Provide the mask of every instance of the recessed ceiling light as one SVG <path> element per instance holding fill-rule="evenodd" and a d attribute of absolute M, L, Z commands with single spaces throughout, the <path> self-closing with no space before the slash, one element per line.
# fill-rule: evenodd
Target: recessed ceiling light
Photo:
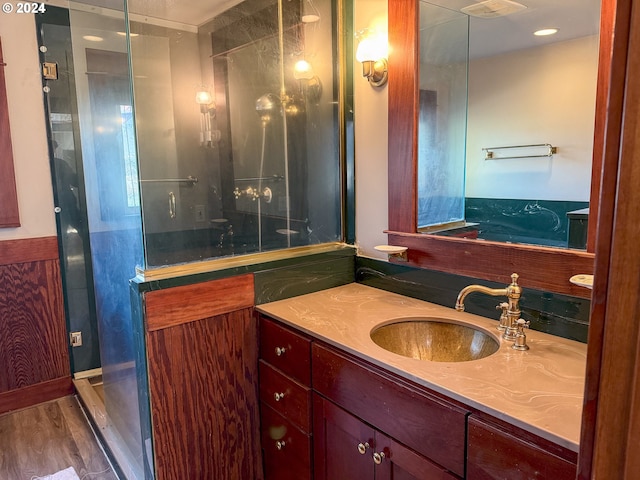
<path fill-rule="evenodd" d="M 88 41 L 96 42 L 100 42 L 104 40 L 102 37 L 91 35 L 86 35 L 82 37 L 82 38 Z"/>
<path fill-rule="evenodd" d="M 139 34 L 130 32 L 130 37 L 135 37 L 139 36 Z M 124 32 L 118 31 L 117 34 L 122 36 L 126 36 L 126 32 Z"/>
<path fill-rule="evenodd" d="M 558 30 L 557 28 L 549 28 L 545 29 L 542 29 L 534 32 L 534 35 L 539 36 L 546 36 L 555 34 L 559 31 Z"/>

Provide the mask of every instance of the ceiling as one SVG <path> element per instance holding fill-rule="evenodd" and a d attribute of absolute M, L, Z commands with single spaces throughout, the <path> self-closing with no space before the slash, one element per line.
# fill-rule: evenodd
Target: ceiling
<path fill-rule="evenodd" d="M 469 49 L 471 58 L 493 55 L 589 35 L 597 35 L 599 27 L 600 0 L 518 0 L 528 8 L 507 16 L 487 19 L 470 17 L 469 33 L 470 37 Z M 167 24 L 173 24 L 177 28 L 204 25 L 208 20 L 243 0 L 128 0 L 128 7 L 133 19 L 154 23 L 158 21 Z M 430 9 L 429 18 L 421 18 L 421 24 L 440 29 L 443 33 L 438 37 L 443 39 L 441 44 L 454 45 L 460 40 L 455 28 L 450 28 L 447 24 L 454 17 L 466 17 L 459 10 L 479 2 L 472 0 L 429 0 L 429 2 L 421 1 L 421 4 L 439 6 L 441 13 L 433 15 L 434 9 Z M 83 0 L 74 3 L 121 10 L 123 0 Z M 559 28 L 558 34 L 547 37 L 535 37 L 532 33 L 538 29 L 552 27 Z M 71 3 L 66 0 L 48 0 L 48 4 Z"/>
<path fill-rule="evenodd" d="M 517 0 L 528 8 L 503 17 L 489 18 L 470 17 L 469 30 L 469 53 L 471 58 L 483 57 L 591 35 L 596 35 L 599 31 L 600 0 Z M 447 35 L 451 35 L 451 39 L 442 41 L 456 43 L 456 29 L 447 24 L 465 15 L 458 10 L 478 2 L 466 0 L 432 0 L 420 4 L 441 6 L 441 9 L 421 8 L 422 11 L 429 11 L 428 18 L 424 15 L 421 19 L 421 27 L 425 25 L 440 29 L 439 38 L 447 39 Z M 557 34 L 545 37 L 534 36 L 533 32 L 543 28 L 553 28 L 559 29 Z M 439 14 L 433 11 L 442 10 Z"/>

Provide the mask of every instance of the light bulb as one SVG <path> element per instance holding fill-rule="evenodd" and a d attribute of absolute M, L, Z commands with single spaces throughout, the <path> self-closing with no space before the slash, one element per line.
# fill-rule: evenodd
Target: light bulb
<path fill-rule="evenodd" d="M 298 80 L 305 79 L 312 79 L 314 75 L 312 67 L 310 63 L 305 60 L 299 60 L 294 66 L 294 78 Z"/>
<path fill-rule="evenodd" d="M 202 105 L 208 105 L 212 103 L 212 99 L 211 95 L 209 91 L 199 91 L 196 93 L 196 97 L 195 99 L 197 104 Z"/>

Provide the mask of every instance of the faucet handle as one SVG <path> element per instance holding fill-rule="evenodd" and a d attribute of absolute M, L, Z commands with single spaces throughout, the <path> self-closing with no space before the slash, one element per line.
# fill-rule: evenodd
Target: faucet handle
<path fill-rule="evenodd" d="M 509 324 L 508 314 L 507 313 L 509 305 L 507 302 L 503 302 L 496 306 L 496 310 L 502 310 L 500 317 L 499 324 L 496 328 L 500 331 L 504 332 L 508 328 Z"/>
<path fill-rule="evenodd" d="M 519 277 L 520 276 L 516 273 L 512 273 L 511 275 L 511 279 L 512 281 L 511 285 L 518 285 L 517 281 Z"/>
<path fill-rule="evenodd" d="M 524 332 L 524 328 L 529 328 L 530 322 L 523 319 L 519 318 L 516 323 L 517 332 L 516 332 L 514 345 L 513 343 L 512 347 L 513 349 L 523 351 L 529 350 L 529 347 L 526 342 L 526 336 Z"/>

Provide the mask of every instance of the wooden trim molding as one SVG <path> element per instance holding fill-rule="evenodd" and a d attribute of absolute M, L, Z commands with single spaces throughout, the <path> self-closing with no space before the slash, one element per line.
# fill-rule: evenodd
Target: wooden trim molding
<path fill-rule="evenodd" d="M 12 148 L 9 116 L 5 77 L 5 65 L 2 50 L 2 45 L 0 39 L 0 206 L 0 228 L 9 227 L 19 227 L 20 223 Z"/>
<path fill-rule="evenodd" d="M 70 375 L 39 383 L 26 387 L 0 393 L 0 415 L 12 411 L 28 407 L 69 395 L 73 393 L 74 389 L 71 376 Z"/>
<path fill-rule="evenodd" d="M 49 260 L 59 260 L 58 239 L 54 236 L 49 237 L 45 237 L 21 239 L 0 241 L 0 265 L 17 264 L 31 262 Z"/>
<path fill-rule="evenodd" d="M 390 244 L 407 246 L 409 262 L 434 270 L 509 284 L 511 273 L 518 273 L 521 278 L 519 282 L 523 287 L 559 293 L 589 299 L 592 291 L 575 285 L 568 281 L 570 277 L 577 274 L 593 272 L 594 254 L 583 252 L 523 245 L 518 249 L 509 244 L 485 241 L 471 242 L 458 238 L 440 238 L 418 234 L 407 234 L 399 232 L 387 232 Z"/>
<path fill-rule="evenodd" d="M 578 480 L 619 478 L 629 479 L 637 477 L 637 469 L 640 464 L 637 453 L 640 423 L 638 416 L 640 398 L 638 384 L 640 376 L 640 356 L 638 349 L 640 338 L 640 325 L 638 321 L 640 281 L 638 274 L 640 267 L 640 251 L 637 246 L 640 227 L 637 219 L 640 214 L 640 165 L 637 160 L 640 154 L 640 85 L 637 80 L 640 70 L 640 4 L 631 0 L 616 0 L 614 11 L 616 27 L 611 59 L 612 65 L 611 85 L 608 101 L 609 106 L 603 157 L 602 180 L 603 193 L 600 200 L 600 217 L 596 241 L 596 271 L 590 321 L 585 393 L 578 476 Z"/>
<path fill-rule="evenodd" d="M 145 316 L 147 331 L 153 331 L 175 326 L 254 306 L 254 283 L 253 274 L 238 276 L 189 285 L 170 288 L 148 292 L 144 294 Z"/>

